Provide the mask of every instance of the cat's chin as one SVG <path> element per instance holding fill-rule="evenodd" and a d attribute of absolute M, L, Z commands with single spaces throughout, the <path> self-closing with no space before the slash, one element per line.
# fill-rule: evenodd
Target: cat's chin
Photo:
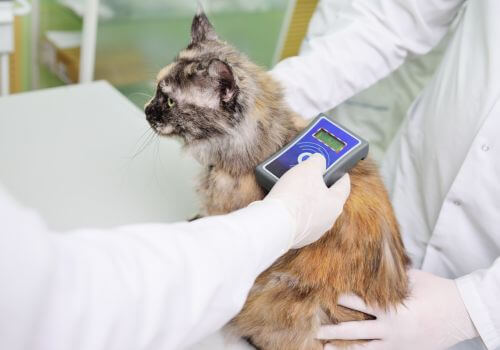
<path fill-rule="evenodd" d="M 158 134 L 165 136 L 171 136 L 174 131 L 174 127 L 171 125 L 165 125 L 163 126 L 156 126 L 155 129 Z"/>

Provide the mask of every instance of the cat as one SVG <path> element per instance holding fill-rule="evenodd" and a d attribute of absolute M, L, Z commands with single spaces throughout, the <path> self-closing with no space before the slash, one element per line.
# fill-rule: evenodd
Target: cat
<path fill-rule="evenodd" d="M 145 108 L 147 120 L 158 134 L 179 139 L 185 149 L 202 164 L 203 169 L 197 189 L 202 199 L 203 215 L 225 214 L 262 199 L 266 194 L 257 184 L 254 172 L 257 165 L 292 140 L 307 124 L 304 118 L 292 111 L 285 102 L 281 86 L 267 72 L 250 61 L 247 57 L 219 38 L 205 14 L 200 10 L 193 19 L 190 44 L 168 65 L 158 73 L 156 94 Z M 229 332 L 246 339 L 257 348 L 264 350 L 321 350 L 325 343 L 314 339 L 320 325 L 355 320 L 372 319 L 372 316 L 337 305 L 338 296 L 343 293 L 356 293 L 369 304 L 387 308 L 403 303 L 408 294 L 407 270 L 409 263 L 389 199 L 373 162 L 367 158 L 356 165 L 350 172 L 352 190 L 339 219 L 320 241 L 301 249 L 289 251 L 258 277 L 242 310 L 226 327 Z M 339 347 L 348 347 L 356 342 L 334 341 Z"/>

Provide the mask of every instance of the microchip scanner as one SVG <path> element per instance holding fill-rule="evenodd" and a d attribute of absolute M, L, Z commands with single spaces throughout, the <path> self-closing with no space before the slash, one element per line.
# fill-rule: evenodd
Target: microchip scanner
<path fill-rule="evenodd" d="M 326 170 L 323 177 L 327 186 L 330 186 L 346 173 L 368 154 L 369 146 L 368 142 L 346 128 L 333 121 L 323 113 L 315 118 L 311 124 L 287 145 L 282 149 L 261 163 L 256 169 L 257 182 L 265 189 L 269 191 L 283 174 L 289 169 L 305 160 L 315 153 L 320 153 L 326 160 Z"/>

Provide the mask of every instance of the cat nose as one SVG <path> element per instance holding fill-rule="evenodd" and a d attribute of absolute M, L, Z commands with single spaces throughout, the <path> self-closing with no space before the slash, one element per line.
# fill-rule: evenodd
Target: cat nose
<path fill-rule="evenodd" d="M 151 124 L 157 124 L 161 122 L 162 122 L 162 116 L 161 111 L 158 107 L 158 105 L 154 102 L 149 103 L 145 108 L 145 112 L 147 121 Z"/>
<path fill-rule="evenodd" d="M 148 104 L 145 108 L 145 112 L 146 116 L 147 116 L 151 115 L 154 107 L 153 108 L 153 104 L 152 102 Z"/>

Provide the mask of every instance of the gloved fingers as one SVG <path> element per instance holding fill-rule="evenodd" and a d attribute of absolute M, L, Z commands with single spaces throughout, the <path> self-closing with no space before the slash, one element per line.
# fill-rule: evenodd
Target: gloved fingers
<path fill-rule="evenodd" d="M 350 193 L 351 187 L 350 178 L 349 174 L 346 173 L 345 175 L 340 178 L 337 182 L 332 185 L 328 191 L 332 195 L 338 200 L 343 202 L 344 203 L 347 199 Z"/>
<path fill-rule="evenodd" d="M 378 313 L 375 309 L 366 304 L 360 297 L 352 293 L 343 294 L 338 298 L 337 304 L 353 310 L 361 311 L 362 312 L 376 317 Z"/>
<path fill-rule="evenodd" d="M 321 326 L 315 338 L 323 340 L 360 340 L 383 339 L 383 330 L 380 325 L 380 323 L 375 320 L 368 320 L 366 321 L 353 321 L 345 322 L 335 325 L 329 325 Z"/>
<path fill-rule="evenodd" d="M 326 169 L 326 159 L 320 154 L 314 154 L 308 158 L 308 159 L 286 171 L 280 179 L 270 191 L 269 195 L 275 193 L 285 187 L 295 185 L 294 187 L 299 185 L 303 188 L 306 184 L 308 185 L 310 180 L 318 181 L 317 183 L 323 182 L 322 177 Z"/>
<path fill-rule="evenodd" d="M 323 176 L 324 173 L 326 169 L 326 160 L 324 156 L 323 157 L 320 153 L 316 153 L 312 155 L 306 160 L 297 166 L 291 169 L 297 168 L 297 170 L 301 170 L 309 172 L 313 174 L 317 174 L 321 176 Z"/>
<path fill-rule="evenodd" d="M 350 345 L 347 349 L 350 350 L 387 350 L 384 346 L 382 341 L 376 340 L 371 341 L 366 343 Z M 324 350 L 344 350 L 347 348 L 344 346 L 340 347 L 332 344 L 327 344 L 324 346 Z"/>

